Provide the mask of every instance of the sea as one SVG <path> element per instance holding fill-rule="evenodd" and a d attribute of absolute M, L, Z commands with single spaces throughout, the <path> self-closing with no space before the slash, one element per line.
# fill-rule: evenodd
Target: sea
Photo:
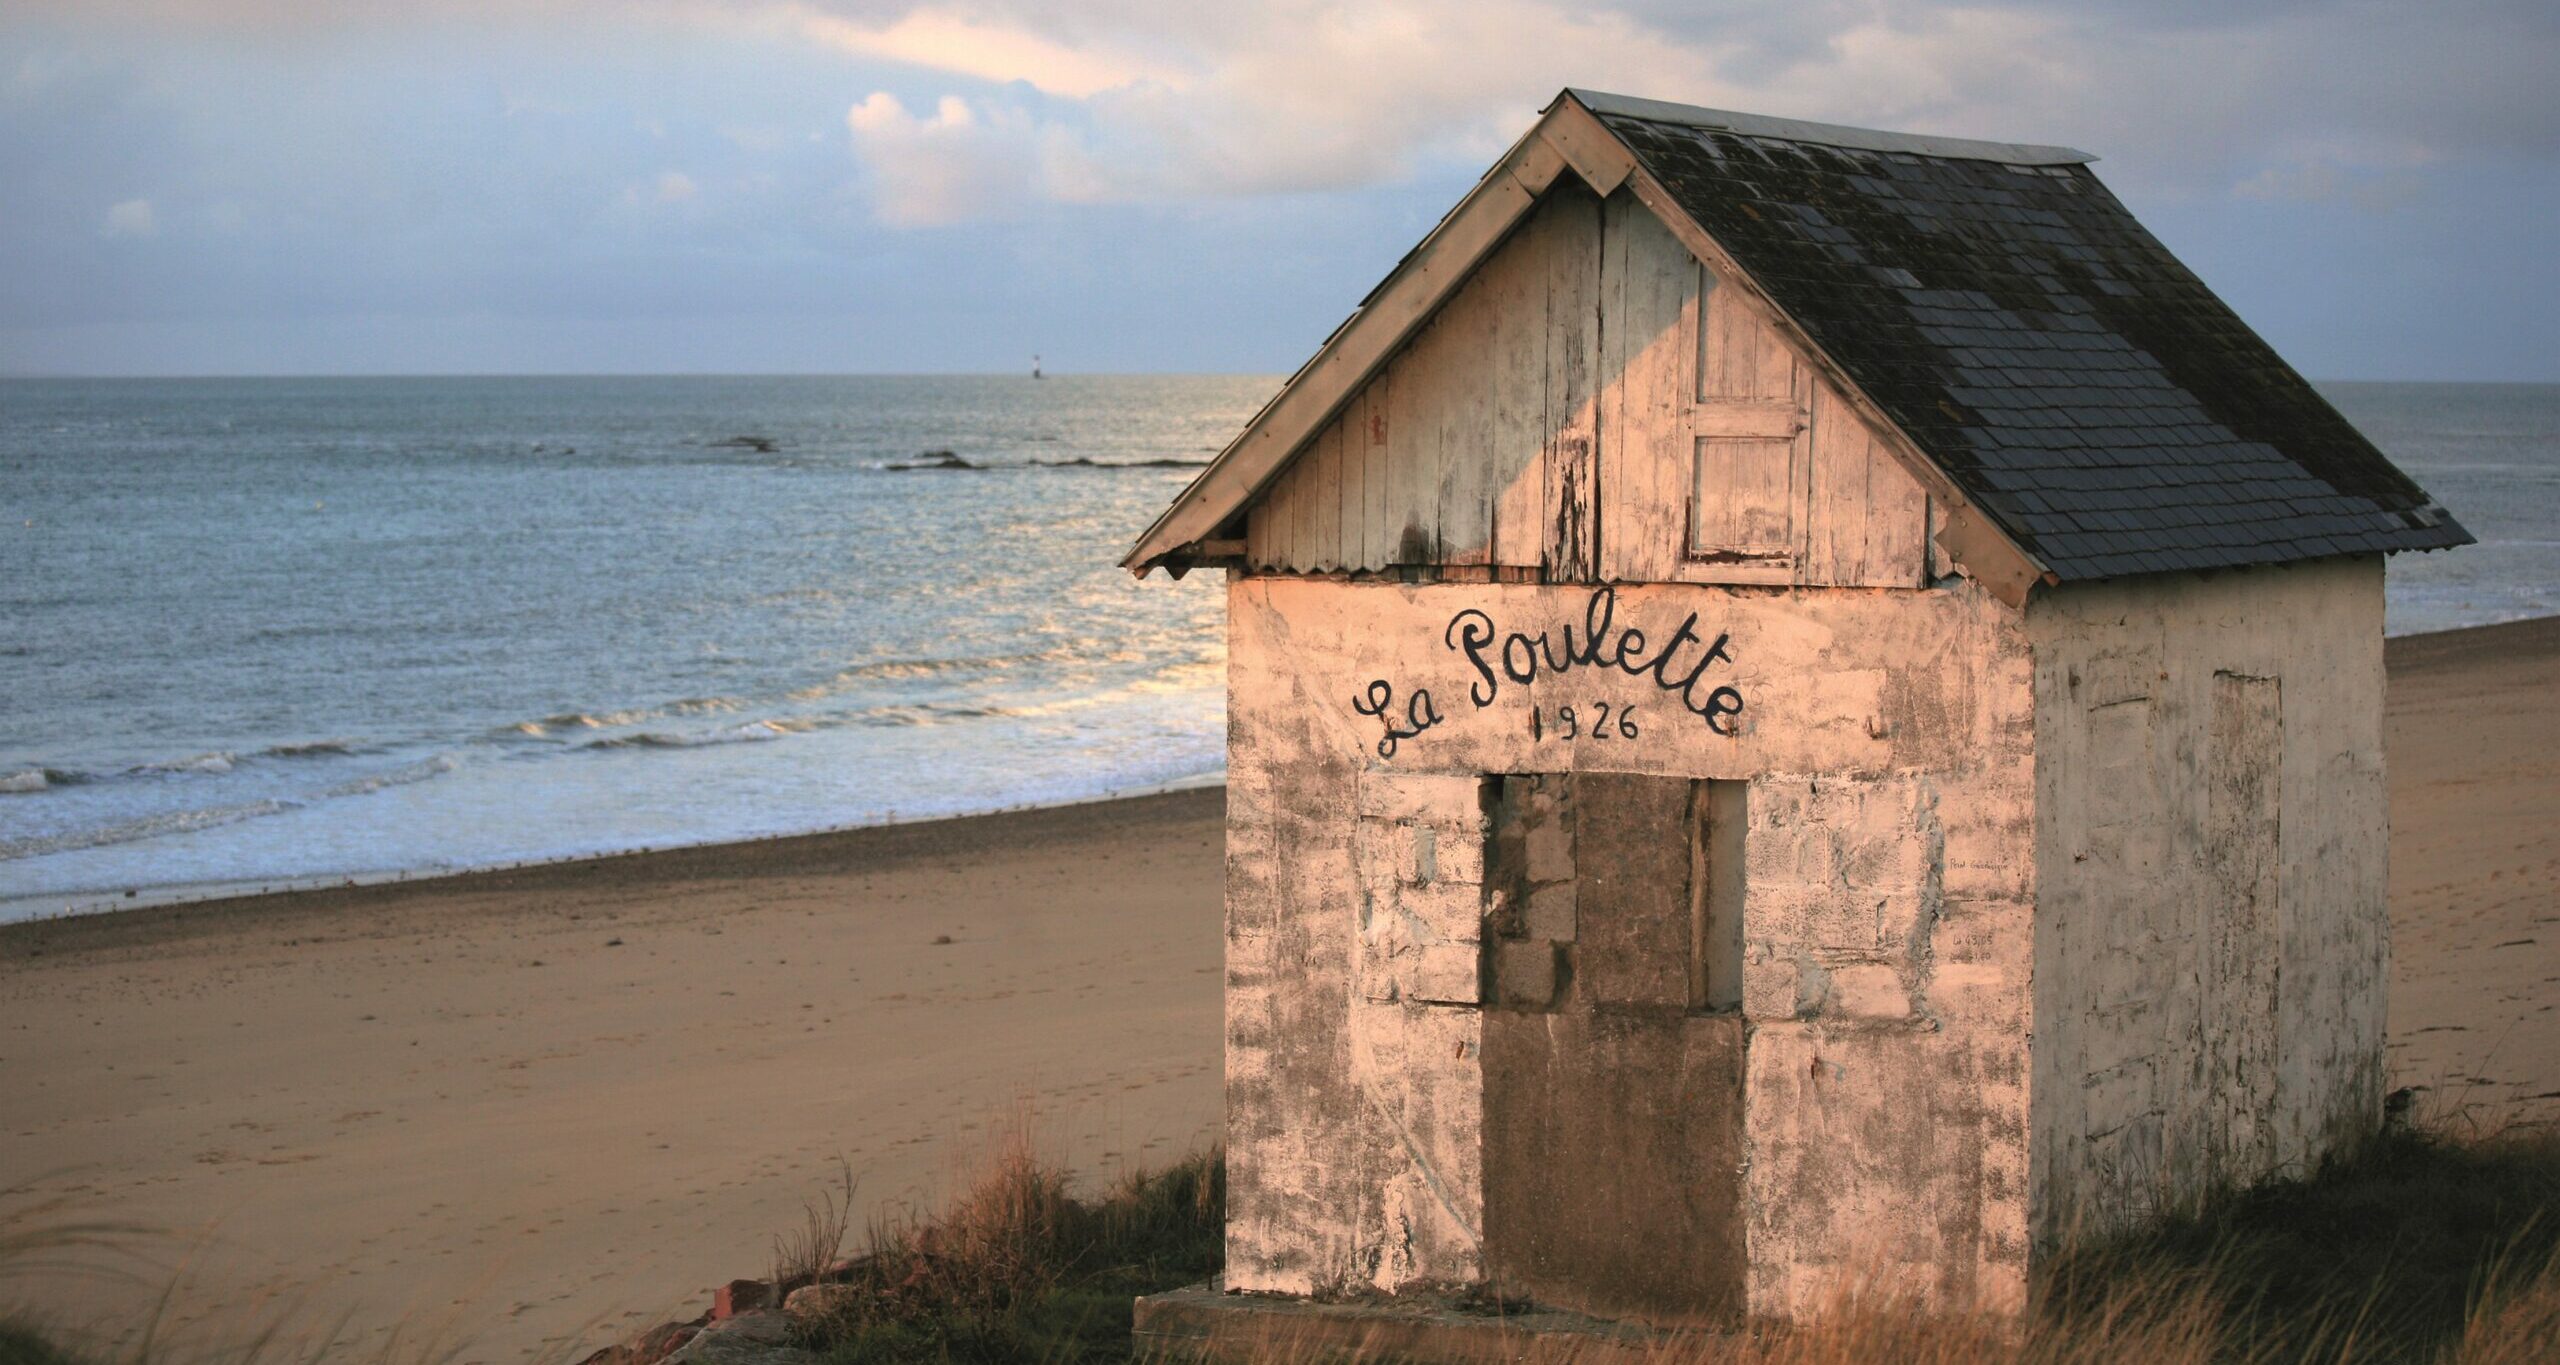
<path fill-rule="evenodd" d="M 1223 615 L 1218 575 L 1138 582 L 1116 565 L 1132 540 L 1279 384 L 1271 376 L 821 377 L 0 380 L 0 921 L 296 885 L 367 881 L 1069 802 L 1218 781 L 1224 758 Z M 2560 612 L 2560 385 L 2357 384 L 2322 386 L 2336 404 L 2471 528 L 2481 545 L 2391 562 L 2388 629 L 2405 634 Z"/>

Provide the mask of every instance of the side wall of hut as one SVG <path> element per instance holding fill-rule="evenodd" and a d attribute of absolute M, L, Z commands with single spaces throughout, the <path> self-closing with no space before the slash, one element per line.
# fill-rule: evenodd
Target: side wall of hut
<path fill-rule="evenodd" d="M 1605 1239 L 1683 1191 L 1700 1191 L 1691 1276 L 1701 1302 L 1763 1315 L 1801 1311 L 1844 1282 L 1883 1283 L 1952 1302 L 2018 1302 L 2026 1274 L 2034 760 L 2031 664 L 2020 616 L 1965 583 L 1912 592 L 1707 586 L 1426 585 L 1238 575 L 1231 580 L 1227 936 L 1228 1287 L 1282 1293 L 1506 1283 L 1553 1266 L 1554 1237 Z M 1494 887 L 1503 775 L 1579 780 L 1588 796 L 1640 777 L 1692 779 L 1715 832 L 1686 847 L 1681 812 L 1580 833 L 1590 856 L 1580 913 L 1550 906 L 1537 828 L 1528 833 L 1526 889 Z M 1660 953 L 1628 938 L 1649 925 L 1598 914 L 1594 876 L 1651 861 L 1742 908 L 1738 933 L 1703 918 Z M 1664 1064 L 1609 1063 L 1584 1025 L 1546 1007 L 1605 978 L 1611 1036 Z M 1616 1156 L 1543 1172 L 1540 1153 L 1574 1147 Z M 1614 1074 L 1623 1092 L 1558 1087 Z M 1539 1190 L 1534 1216 L 1504 1212 Z"/>
<path fill-rule="evenodd" d="M 2373 1131 L 2380 1118 L 2387 962 L 2387 792 L 2383 767 L 2382 564 L 2368 557 L 2205 576 L 2157 576 L 2039 593 L 2026 616 L 2035 651 L 2037 844 L 2034 1086 L 2037 1238 L 2044 1246 L 2104 1228 L 2203 1189 L 2309 1167 Z"/>

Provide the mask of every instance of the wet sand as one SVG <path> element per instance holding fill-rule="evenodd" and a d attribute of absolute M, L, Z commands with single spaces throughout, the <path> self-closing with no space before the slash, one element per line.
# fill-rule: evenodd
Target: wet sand
<path fill-rule="evenodd" d="M 308 1330 L 344 1319 L 351 1340 L 378 1344 L 391 1327 L 473 1339 L 459 1360 L 518 1361 L 693 1310 L 715 1281 L 764 1269 L 773 1241 L 847 1161 L 864 1204 L 932 1197 L 970 1140 L 1028 1098 L 1058 1153 L 1086 1173 L 1163 1159 L 1211 1139 L 1219 1116 L 1220 793 L 1210 791 L 889 829 L 597 860 L 516 872 L 153 909 L 0 929 L 0 1183 L 0 1209 L 62 1194 L 82 1216 L 126 1217 L 177 1232 L 148 1245 L 187 1264 L 170 1314 L 183 1332 L 234 1336 L 288 1313 Z M 2560 1114 L 2560 620 L 2396 640 L 2389 649 L 2395 965 L 2391 1002 L 2393 1083 L 2431 1086 L 2430 1103 Z M 0 1299 L 32 1299 L 61 1319 L 136 1321 L 170 1277 L 155 1267 L 138 1282 L 0 1282 Z"/>

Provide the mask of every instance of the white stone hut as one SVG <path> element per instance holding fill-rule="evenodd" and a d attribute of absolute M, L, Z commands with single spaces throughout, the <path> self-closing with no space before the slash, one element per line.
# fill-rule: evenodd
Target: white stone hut
<path fill-rule="evenodd" d="M 1796 1314 L 1848 1281 L 1974 1306 L 2012 1307 L 2053 1248 L 2188 1190 L 2310 1167 L 2380 1123 L 2387 943 L 2382 556 L 2469 537 L 2134 220 L 2073 150 L 1863 131 L 1567 90 L 1136 544 L 1129 568 L 1224 568 L 1231 616 L 1226 1015 L 1229 1291 L 1483 1291 L 1606 1316 L 1681 1323 Z"/>

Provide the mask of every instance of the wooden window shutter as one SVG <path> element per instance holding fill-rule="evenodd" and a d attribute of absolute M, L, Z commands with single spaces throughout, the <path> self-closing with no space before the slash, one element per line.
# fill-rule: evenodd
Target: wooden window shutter
<path fill-rule="evenodd" d="M 1688 551 L 1691 559 L 1718 561 L 1785 561 L 1791 559 L 1796 541 L 1793 437 L 1756 437 L 1702 437 L 1697 439 Z"/>

